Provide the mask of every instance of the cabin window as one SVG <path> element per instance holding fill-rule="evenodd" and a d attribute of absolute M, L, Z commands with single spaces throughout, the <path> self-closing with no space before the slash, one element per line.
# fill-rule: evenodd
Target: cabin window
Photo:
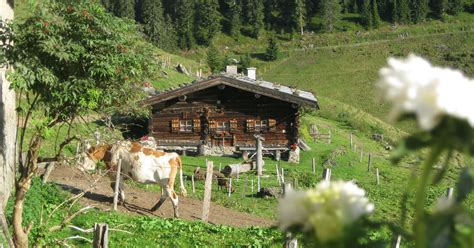
<path fill-rule="evenodd" d="M 255 121 L 255 132 L 267 132 L 268 130 L 268 120 L 259 120 Z"/>
<path fill-rule="evenodd" d="M 277 130 L 276 124 L 276 120 L 274 119 L 268 119 L 268 131 L 271 132 L 276 132 Z"/>
<path fill-rule="evenodd" d="M 225 121 L 223 122 L 219 122 L 218 120 L 216 128 L 217 133 L 218 132 L 228 132 L 230 131 L 230 127 L 229 122 Z"/>
<path fill-rule="evenodd" d="M 255 120 L 249 119 L 247 120 L 246 121 L 246 128 L 247 132 L 255 132 L 255 124 L 256 124 Z"/>
<path fill-rule="evenodd" d="M 235 133 L 233 132 L 237 132 L 238 128 L 237 121 L 238 120 L 234 119 L 229 121 L 230 125 L 230 132 Z"/>
<path fill-rule="evenodd" d="M 180 120 L 179 125 L 179 131 L 182 132 L 192 132 L 193 128 L 192 130 L 192 121 L 190 120 Z"/>
<path fill-rule="evenodd" d="M 176 133 L 178 133 L 180 129 L 180 121 L 177 119 L 175 119 L 171 121 L 171 132 Z"/>
<path fill-rule="evenodd" d="M 193 122 L 193 131 L 199 133 L 201 130 L 201 123 L 200 119 L 194 119 Z"/>

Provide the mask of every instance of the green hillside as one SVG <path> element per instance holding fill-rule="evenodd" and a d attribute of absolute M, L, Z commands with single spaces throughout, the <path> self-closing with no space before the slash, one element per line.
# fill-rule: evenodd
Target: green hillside
<path fill-rule="evenodd" d="M 389 111 L 390 106 L 379 99 L 375 85 L 378 78 L 378 72 L 386 63 L 388 57 L 403 57 L 411 53 L 417 54 L 427 58 L 437 65 L 448 66 L 462 70 L 468 75 L 474 76 L 474 64 L 471 56 L 474 48 L 474 32 L 463 32 L 454 34 L 438 35 L 387 42 L 373 43 L 365 45 L 301 51 L 296 51 L 276 65 L 263 72 L 262 77 L 268 80 L 290 85 L 312 91 L 318 96 L 322 96 L 340 101 L 371 114 L 378 118 L 385 119 Z M 324 102 L 320 106 L 324 108 Z"/>

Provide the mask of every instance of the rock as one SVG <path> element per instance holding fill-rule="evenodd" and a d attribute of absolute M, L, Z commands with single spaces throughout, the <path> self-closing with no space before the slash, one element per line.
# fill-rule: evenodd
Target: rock
<path fill-rule="evenodd" d="M 273 197 L 277 198 L 282 196 L 283 193 L 281 188 L 279 187 L 271 187 L 269 188 L 261 188 L 259 192 L 257 192 L 256 196 L 259 197 L 264 198 Z"/>
<path fill-rule="evenodd" d="M 186 66 L 181 65 L 183 64 L 178 64 L 176 68 L 177 71 L 188 76 L 189 76 L 189 73 L 185 67 Z"/>

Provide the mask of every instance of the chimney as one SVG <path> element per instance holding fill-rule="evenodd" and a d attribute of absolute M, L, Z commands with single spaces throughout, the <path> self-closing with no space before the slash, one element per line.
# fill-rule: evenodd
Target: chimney
<path fill-rule="evenodd" d="M 250 79 L 256 80 L 256 68 L 252 67 L 248 68 L 247 69 L 247 77 L 252 78 Z"/>
<path fill-rule="evenodd" d="M 226 68 L 226 74 L 231 75 L 237 75 L 237 66 L 233 65 L 227 65 Z"/>

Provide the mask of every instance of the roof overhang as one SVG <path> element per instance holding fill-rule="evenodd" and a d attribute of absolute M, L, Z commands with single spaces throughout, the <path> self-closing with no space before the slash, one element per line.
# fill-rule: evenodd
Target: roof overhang
<path fill-rule="evenodd" d="M 220 85 L 224 85 L 247 91 L 269 97 L 295 104 L 303 106 L 313 107 L 319 109 L 318 101 L 317 100 L 312 93 L 294 89 L 292 90 L 286 86 L 275 85 L 269 82 L 249 79 L 251 78 L 238 78 L 219 75 L 220 76 L 215 76 L 205 80 L 196 82 L 174 89 L 160 93 L 145 100 L 144 104 L 148 106 L 156 104 L 198 91 Z"/>

